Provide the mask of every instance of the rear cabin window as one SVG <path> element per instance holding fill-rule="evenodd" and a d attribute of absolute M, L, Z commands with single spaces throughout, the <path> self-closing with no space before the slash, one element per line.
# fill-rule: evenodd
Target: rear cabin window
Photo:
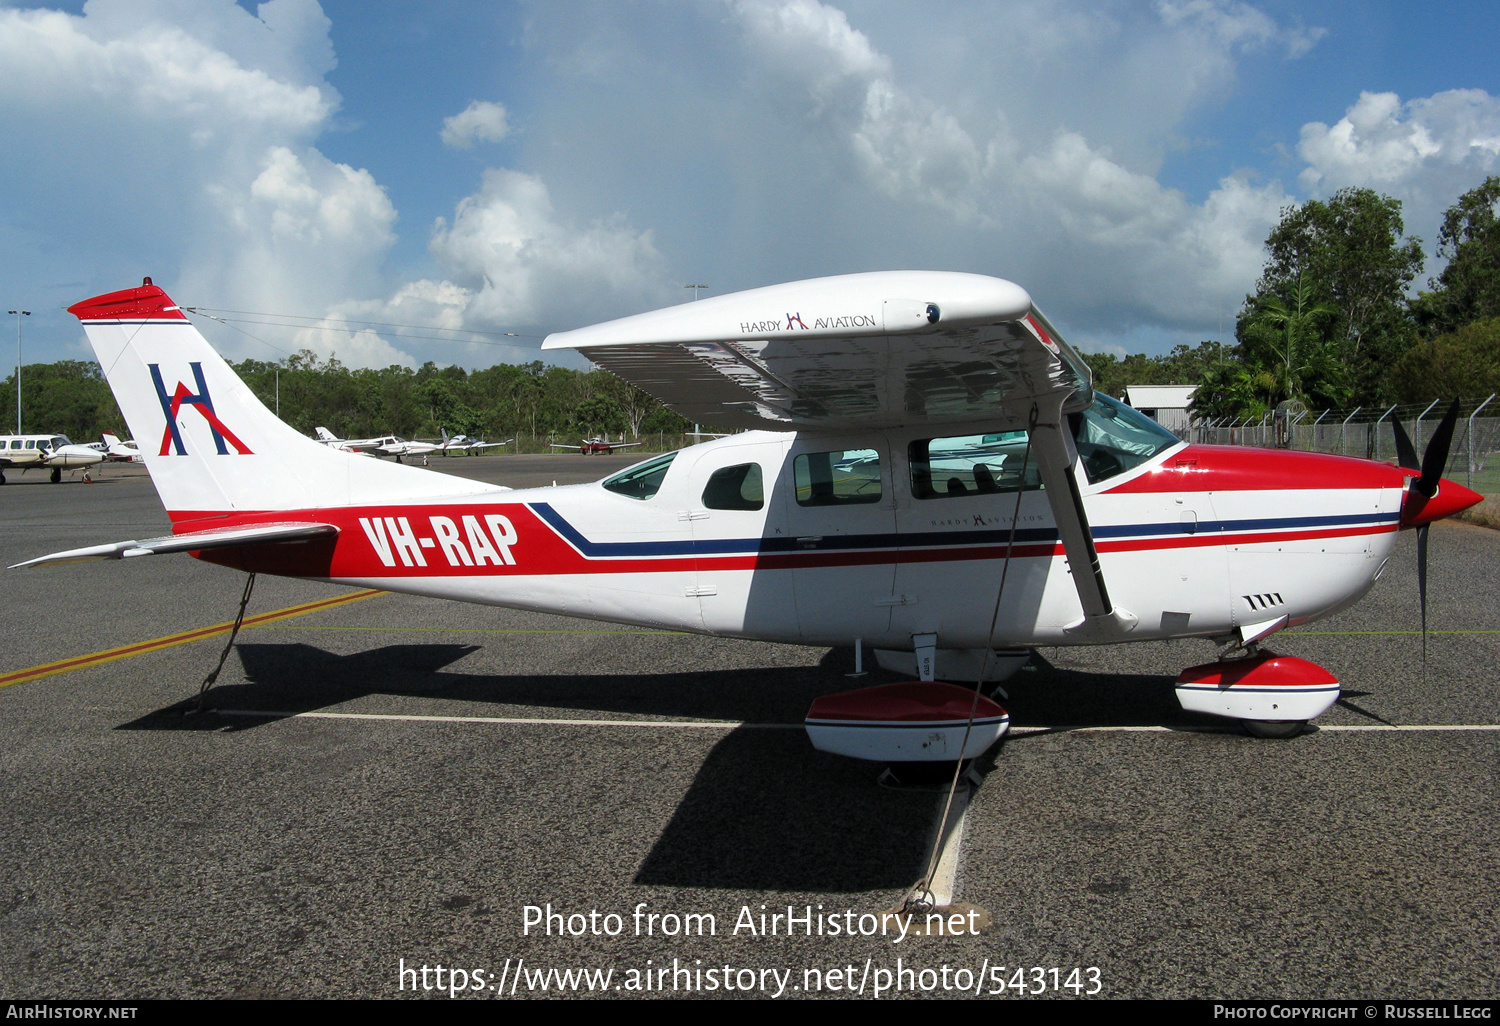
<path fill-rule="evenodd" d="M 607 490 L 636 499 L 644 500 L 652 498 L 659 490 L 676 453 L 671 452 L 630 468 L 603 481 L 602 485 Z"/>
<path fill-rule="evenodd" d="M 1027 432 L 1018 431 L 917 440 L 909 443 L 908 456 L 912 495 L 918 499 L 940 499 L 1040 489 L 1042 486 L 1040 472 L 1034 454 L 1027 454 Z"/>
<path fill-rule="evenodd" d="M 879 454 L 873 448 L 815 453 L 803 453 L 794 459 L 794 477 L 796 500 L 800 506 L 835 506 L 878 502 L 882 496 Z"/>
<path fill-rule="evenodd" d="M 758 463 L 750 463 L 719 469 L 712 474 L 702 496 L 703 506 L 708 509 L 757 511 L 764 507 L 762 470 Z"/>
<path fill-rule="evenodd" d="M 1089 482 L 1096 483 L 1137 467 L 1180 442 L 1178 437 L 1142 413 L 1096 391 L 1094 403 L 1081 413 L 1071 415 L 1075 443 Z"/>

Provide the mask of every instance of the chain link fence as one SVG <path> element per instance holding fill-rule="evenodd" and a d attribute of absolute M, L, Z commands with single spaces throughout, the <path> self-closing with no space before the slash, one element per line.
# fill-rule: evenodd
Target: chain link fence
<path fill-rule="evenodd" d="M 1411 439 L 1420 458 L 1451 402 L 1436 400 L 1428 403 L 1345 410 L 1311 411 L 1299 408 L 1276 409 L 1258 420 L 1243 418 L 1196 422 L 1180 435 L 1187 440 L 1202 443 L 1296 449 L 1390 461 L 1396 458 L 1394 421 L 1399 420 Z M 1444 475 L 1484 495 L 1500 495 L 1500 397 L 1491 394 L 1488 398 L 1462 401 Z"/>

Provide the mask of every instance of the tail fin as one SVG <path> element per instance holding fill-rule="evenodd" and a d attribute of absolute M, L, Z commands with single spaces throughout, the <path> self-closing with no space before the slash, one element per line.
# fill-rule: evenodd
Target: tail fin
<path fill-rule="evenodd" d="M 176 521 L 200 512 L 292 510 L 471 494 L 495 490 L 493 486 L 401 465 L 356 458 L 308 438 L 276 418 L 245 385 L 165 293 L 147 279 L 142 286 L 89 299 L 68 308 L 80 320 L 166 508 Z"/>
<path fill-rule="evenodd" d="M 319 426 L 315 428 L 315 433 L 318 440 L 324 442 L 332 442 L 341 441 L 337 437 L 324 426 Z"/>
<path fill-rule="evenodd" d="M 101 437 L 106 448 L 120 444 L 119 438 L 111 432 L 103 432 Z"/>

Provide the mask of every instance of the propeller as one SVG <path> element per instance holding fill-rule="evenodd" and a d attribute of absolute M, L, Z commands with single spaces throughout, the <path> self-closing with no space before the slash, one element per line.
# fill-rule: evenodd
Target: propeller
<path fill-rule="evenodd" d="M 1434 433 L 1419 463 L 1414 445 L 1397 418 L 1393 422 L 1399 467 L 1420 473 L 1410 485 L 1402 513 L 1403 522 L 1417 522 L 1419 602 L 1421 613 L 1423 662 L 1427 659 L 1427 577 L 1428 533 L 1431 518 L 1417 520 L 1429 500 L 1437 495 L 1447 461 L 1460 406 L 1459 400 L 1455 399 Z"/>

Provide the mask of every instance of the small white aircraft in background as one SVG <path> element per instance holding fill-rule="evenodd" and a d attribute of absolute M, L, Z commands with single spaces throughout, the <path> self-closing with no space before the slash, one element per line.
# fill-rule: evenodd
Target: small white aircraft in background
<path fill-rule="evenodd" d="M 1339 699 L 1339 681 L 1319 665 L 1259 648 L 1272 633 L 1326 617 L 1358 601 L 1378 579 L 1403 529 L 1417 529 L 1425 616 L 1426 526 L 1482 499 L 1442 475 L 1458 410 L 1454 404 L 1419 461 L 1407 440 L 1396 465 L 1314 453 L 1187 444 L 1142 414 L 1092 389 L 1089 370 L 1017 284 L 976 274 L 879 271 L 792 283 L 699 301 L 548 337 L 544 350 L 569 348 L 646 389 L 688 420 L 754 430 L 653 457 L 593 484 L 514 490 L 434 472 L 335 456 L 275 418 L 160 289 L 149 283 L 73 305 L 133 433 L 163 439 L 145 461 L 174 526 L 171 537 L 116 542 L 42 556 L 20 566 L 180 552 L 239 569 L 652 627 L 815 646 L 869 646 L 915 668 L 919 680 L 818 698 L 806 720 L 812 743 L 829 752 L 894 761 L 949 761 L 978 755 L 1009 725 L 999 704 L 939 680 L 1001 680 L 1019 664 L 1006 650 L 1201 637 L 1225 646 L 1221 660 L 1184 669 L 1175 692 L 1184 709 L 1237 720 L 1258 736 L 1292 736 Z"/>
<path fill-rule="evenodd" d="M 109 432 L 103 432 L 101 443 L 90 443 L 90 448 L 97 448 L 104 453 L 107 460 L 117 462 L 144 462 L 144 458 L 134 440 L 122 442 L 117 436 Z"/>
<path fill-rule="evenodd" d="M 626 443 L 618 442 L 611 442 L 606 438 L 596 437 L 581 440 L 581 445 L 576 446 L 557 443 L 549 443 L 551 447 L 564 448 L 577 451 L 584 455 L 599 454 L 611 454 L 616 450 L 639 446 L 645 444 L 641 442 Z"/>
<path fill-rule="evenodd" d="M 0 436 L 0 485 L 6 483 L 4 469 L 19 469 L 23 471 L 35 468 L 46 468 L 51 470 L 51 483 L 60 483 L 64 470 L 85 470 L 85 480 L 91 480 L 89 469 L 105 460 L 104 452 L 85 444 L 75 444 L 65 435 L 23 435 Z"/>
<path fill-rule="evenodd" d="M 392 435 L 355 440 L 341 439 L 334 435 L 325 427 L 319 426 L 315 430 L 319 442 L 329 447 L 340 451 L 370 455 L 394 456 L 399 464 L 402 457 L 417 455 L 425 456 L 440 449 L 439 444 L 408 440 Z"/>
<path fill-rule="evenodd" d="M 502 447 L 513 442 L 514 438 L 497 443 L 492 443 L 473 439 L 461 434 L 450 437 L 445 430 L 442 431 L 443 443 L 440 448 L 445 456 L 460 453 L 468 454 L 481 451 L 485 449 Z"/>

